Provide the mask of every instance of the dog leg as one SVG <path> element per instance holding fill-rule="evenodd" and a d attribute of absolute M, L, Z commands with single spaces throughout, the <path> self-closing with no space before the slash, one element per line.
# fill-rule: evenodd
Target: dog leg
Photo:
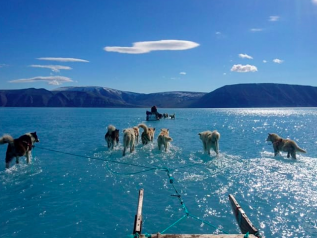
<path fill-rule="evenodd" d="M 207 149 L 206 147 L 207 151 L 207 154 L 210 155 L 210 152 L 211 146 L 207 145 Z"/>
<path fill-rule="evenodd" d="M 131 154 L 134 150 L 134 143 L 131 139 L 130 146 L 130 152 Z"/>
<path fill-rule="evenodd" d="M 278 156 L 276 155 L 280 152 L 278 150 L 274 149 L 274 156 Z"/>
<path fill-rule="evenodd" d="M 215 146 L 214 145 L 213 149 L 216 154 L 218 154 L 218 152 Z"/>
<path fill-rule="evenodd" d="M 211 151 L 212 146 L 209 141 L 207 144 L 206 142 L 206 147 L 208 155 L 210 155 L 211 154 L 210 149 Z"/>
<path fill-rule="evenodd" d="M 126 153 L 126 146 L 124 144 L 123 155 L 124 157 Z"/>
<path fill-rule="evenodd" d="M 207 145 L 205 141 L 203 141 L 204 153 L 208 152 L 207 151 Z"/>
<path fill-rule="evenodd" d="M 27 152 L 26 156 L 27 160 L 27 164 L 31 163 L 30 162 L 30 152 Z"/>
<path fill-rule="evenodd" d="M 215 151 L 218 156 L 219 152 L 219 145 L 218 141 L 214 142 L 216 143 L 216 150 Z"/>
<path fill-rule="evenodd" d="M 290 152 L 287 153 L 287 158 L 290 158 Z"/>
<path fill-rule="evenodd" d="M 294 159 L 296 159 L 296 152 L 294 151 L 291 152 L 291 157 Z"/>
<path fill-rule="evenodd" d="M 7 155 L 6 156 L 6 160 L 5 158 L 6 164 L 6 169 L 9 169 L 10 165 L 11 160 L 12 162 L 13 157 L 11 157 Z"/>
<path fill-rule="evenodd" d="M 19 157 L 16 157 L 16 164 L 19 164 Z"/>

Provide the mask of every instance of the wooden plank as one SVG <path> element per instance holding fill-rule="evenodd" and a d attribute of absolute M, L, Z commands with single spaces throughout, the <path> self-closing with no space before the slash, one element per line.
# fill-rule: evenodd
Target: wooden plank
<path fill-rule="evenodd" d="M 161 234 L 157 233 L 159 234 L 151 234 L 151 237 L 154 238 L 243 238 L 244 236 L 244 234 L 221 234 L 217 235 L 211 234 Z M 255 238 L 257 237 L 251 234 L 247 237 L 251 238 Z M 143 235 L 140 235 L 140 238 L 144 238 L 147 236 Z"/>
<path fill-rule="evenodd" d="M 240 229 L 243 234 L 247 233 L 248 232 L 251 234 L 258 234 L 258 230 L 257 229 L 252 223 L 247 216 L 244 211 L 240 206 L 232 194 L 229 195 L 229 200 L 231 204 L 232 210 Z"/>
<path fill-rule="evenodd" d="M 138 201 L 137 214 L 136 213 L 135 218 L 133 234 L 137 234 L 135 233 L 141 234 L 142 228 L 142 211 L 143 201 L 144 189 L 140 189 L 139 192 L 139 197 Z"/>

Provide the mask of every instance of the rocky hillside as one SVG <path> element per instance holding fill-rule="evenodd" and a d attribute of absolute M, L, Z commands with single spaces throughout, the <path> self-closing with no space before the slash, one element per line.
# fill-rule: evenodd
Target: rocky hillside
<path fill-rule="evenodd" d="M 281 84 L 263 83 L 261 84 L 241 84 L 225 86 L 215 90 L 205 95 L 191 105 L 192 107 L 203 108 L 240 108 L 263 107 L 317 107 L 317 87 L 307 86 L 293 85 Z"/>
<path fill-rule="evenodd" d="M 33 89 L 35 88 L 16 90 L 0 90 L 0 106 L 3 107 L 145 107 L 147 108 L 156 105 L 162 108 L 180 108 L 189 107 L 206 93 L 192 92 L 170 92 L 146 94 L 121 91 L 113 89 L 100 87 L 62 87 L 64 88 L 59 88 L 53 91 L 49 91 L 45 89 Z"/>
<path fill-rule="evenodd" d="M 0 106 L 3 107 L 143 107 L 148 108 L 154 105 L 160 108 L 185 108 L 189 107 L 202 108 L 239 108 L 262 107 L 317 107 L 317 87 L 281 84 L 263 83 L 265 84 L 241 84 L 224 86 L 209 93 L 193 92 L 167 92 L 146 94 L 122 91 L 103 87 L 67 87 L 59 88 L 53 91 L 49 91 L 45 89 L 34 89 L 34 88 L 15 90 L 0 90 Z"/>

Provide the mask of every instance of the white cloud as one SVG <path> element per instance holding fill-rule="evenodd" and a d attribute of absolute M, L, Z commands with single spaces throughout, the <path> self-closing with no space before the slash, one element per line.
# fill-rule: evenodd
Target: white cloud
<path fill-rule="evenodd" d="M 246 54 L 239 54 L 239 57 L 242 58 L 253 59 L 253 57 Z"/>
<path fill-rule="evenodd" d="M 264 30 L 261 28 L 253 28 L 249 30 L 252 32 L 260 32 Z"/>
<path fill-rule="evenodd" d="M 279 20 L 280 17 L 278 16 L 270 16 L 269 18 L 269 22 L 270 21 L 274 22 Z"/>
<path fill-rule="evenodd" d="M 276 59 L 274 59 L 273 62 L 276 63 L 280 64 L 284 62 L 284 60 Z"/>
<path fill-rule="evenodd" d="M 263 63 L 267 63 L 267 61 L 265 60 L 263 60 Z"/>
<path fill-rule="evenodd" d="M 227 73 L 223 73 L 224 77 L 226 74 Z"/>
<path fill-rule="evenodd" d="M 312 0 L 312 3 L 316 5 L 317 5 L 317 0 Z"/>
<path fill-rule="evenodd" d="M 181 72 L 178 74 L 185 75 L 186 75 L 186 72 Z"/>
<path fill-rule="evenodd" d="M 236 64 L 238 65 L 233 65 L 231 69 L 231 71 L 243 73 L 248 72 L 254 72 L 258 71 L 256 66 L 250 65 L 246 65 Z"/>
<path fill-rule="evenodd" d="M 54 72 L 59 72 L 61 70 L 71 70 L 72 68 L 68 66 L 54 65 L 31 65 L 28 67 L 41 68 L 46 68 L 50 69 Z"/>
<path fill-rule="evenodd" d="M 52 57 L 42 57 L 40 58 L 36 58 L 39 60 L 53 61 L 64 62 L 89 62 L 89 61 L 81 59 L 73 58 L 64 58 L 56 57 L 58 58 Z"/>
<path fill-rule="evenodd" d="M 216 35 L 221 35 L 221 32 L 215 32 Z"/>
<path fill-rule="evenodd" d="M 158 41 L 153 41 L 135 42 L 132 47 L 109 46 L 103 48 L 105 51 L 132 54 L 139 54 L 148 53 L 152 51 L 173 50 L 186 50 L 194 48 L 198 46 L 199 46 L 199 44 L 195 42 L 190 41 L 176 40 L 162 40 Z"/>
<path fill-rule="evenodd" d="M 26 79 L 20 79 L 8 81 L 11 83 L 26 83 L 37 82 L 41 81 L 46 82 L 51 85 L 61 85 L 62 83 L 69 82 L 74 82 L 70 78 L 61 76 L 37 76 L 39 77 L 35 77 Z"/>

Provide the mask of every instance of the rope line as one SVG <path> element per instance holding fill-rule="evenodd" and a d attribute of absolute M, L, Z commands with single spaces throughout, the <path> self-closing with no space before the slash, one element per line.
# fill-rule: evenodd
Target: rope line
<path fill-rule="evenodd" d="M 184 215 L 175 222 L 161 232 L 160 233 L 160 234 L 164 234 L 167 230 L 175 225 L 179 222 L 186 217 L 188 216 L 186 215 Z"/>
<path fill-rule="evenodd" d="M 153 168 L 149 169 L 136 172 L 127 173 L 123 173 L 117 172 L 113 170 L 109 167 L 109 162 L 107 162 L 106 165 L 107 169 L 112 173 L 118 175 L 132 175 L 146 172 L 150 171 L 157 170 L 157 168 Z"/>
<path fill-rule="evenodd" d="M 80 155 L 67 152 L 64 152 L 56 150 L 46 148 L 37 146 L 35 147 L 41 149 L 58 153 L 62 154 L 71 155 L 77 157 L 89 159 L 102 161 L 107 162 L 115 163 L 120 164 L 132 166 L 145 168 L 148 169 L 155 169 L 158 167 L 152 167 L 140 165 L 129 163 L 117 161 L 113 160 L 103 159 L 92 157 Z"/>
<path fill-rule="evenodd" d="M 123 162 L 113 160 L 96 158 L 92 157 L 75 154 L 74 153 L 64 152 L 52 149 L 36 146 L 36 148 L 49 151 L 67 155 L 69 155 L 82 158 L 96 160 L 106 162 L 106 166 L 109 171 L 114 174 L 121 175 L 131 175 L 143 173 L 155 170 L 164 171 L 166 172 L 169 179 L 169 181 L 173 188 L 175 192 L 176 193 L 170 196 L 177 197 L 185 213 L 184 215 L 175 222 L 162 231 L 161 234 L 162 234 L 172 227 L 174 226 L 185 218 L 190 217 L 200 221 L 216 229 L 218 229 L 224 233 L 229 234 L 223 230 L 218 228 L 210 223 L 204 220 L 190 214 L 181 196 L 181 195 L 176 188 L 174 184 L 174 179 L 171 173 L 171 169 L 170 169 L 166 167 L 152 167 Z M 146 169 L 141 171 L 129 173 L 120 173 L 113 170 L 109 167 L 109 163 L 114 163 L 124 165 L 132 166 L 140 168 L 140 167 Z M 183 168 L 196 166 L 202 164 L 192 164 L 194 165 L 181 166 L 183 167 L 176 168 L 173 170 Z M 134 234 L 133 233 L 134 237 L 138 237 L 138 234 Z"/>

